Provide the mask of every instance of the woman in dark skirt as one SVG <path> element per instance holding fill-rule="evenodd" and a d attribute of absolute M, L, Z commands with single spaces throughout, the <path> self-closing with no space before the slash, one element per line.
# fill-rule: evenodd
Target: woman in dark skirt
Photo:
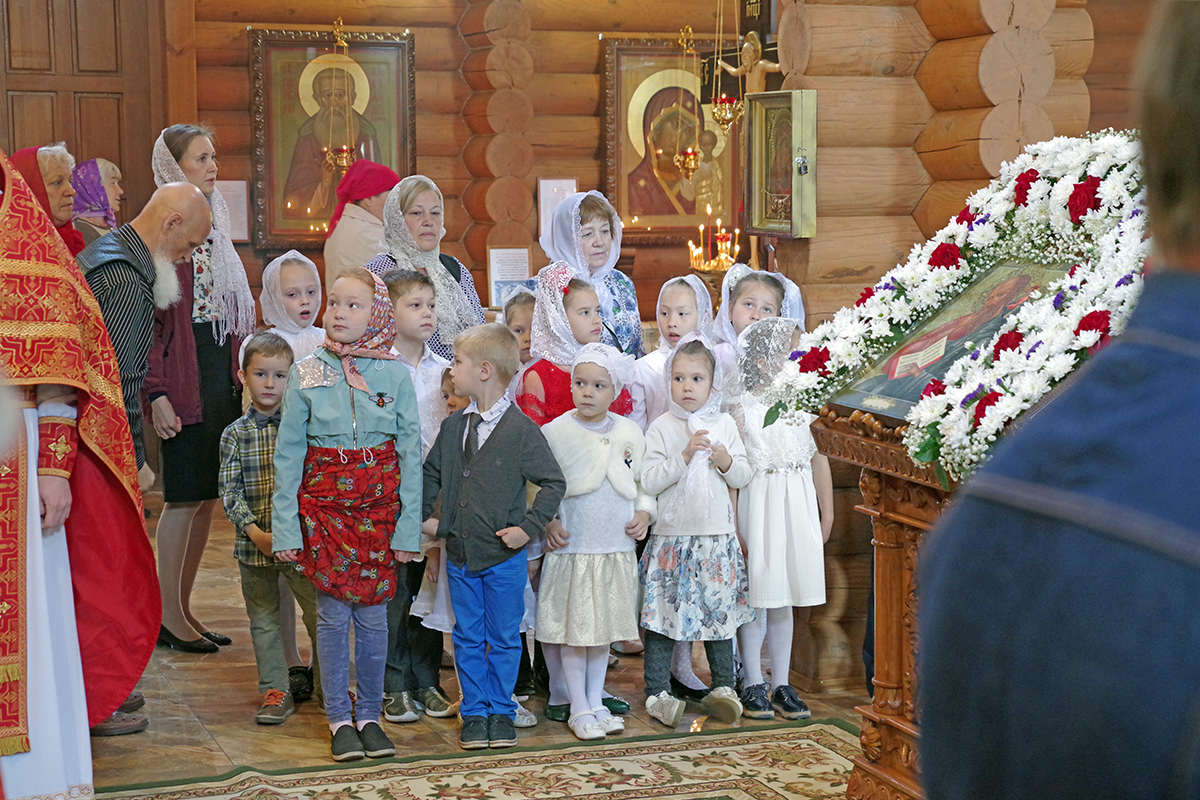
<path fill-rule="evenodd" d="M 180 302 L 156 315 L 155 335 L 145 387 L 156 432 L 162 439 L 162 471 L 165 503 L 156 534 L 163 617 L 159 643 L 189 652 L 216 652 L 218 645 L 230 644 L 229 638 L 211 631 L 191 614 L 190 597 L 218 501 L 219 441 L 224 429 L 242 413 L 235 381 L 237 339 L 252 333 L 257 314 L 244 269 L 229 237 L 229 210 L 215 185 L 217 167 L 209 129 L 192 125 L 175 125 L 164 130 L 154 146 L 153 165 L 156 185 L 186 181 L 198 187 L 208 198 L 214 225 L 207 241 L 193 252 L 191 262 L 176 264 L 182 293 Z"/>

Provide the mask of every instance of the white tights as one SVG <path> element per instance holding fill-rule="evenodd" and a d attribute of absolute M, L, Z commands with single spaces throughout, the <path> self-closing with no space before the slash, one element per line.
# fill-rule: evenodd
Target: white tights
<path fill-rule="evenodd" d="M 752 686 L 766 682 L 762 672 L 762 649 L 765 638 L 767 644 L 772 676 L 772 684 L 776 687 L 788 684 L 793 634 L 793 610 L 790 606 L 766 609 L 756 609 L 755 619 L 740 626 L 737 636 L 744 674 L 744 686 Z"/>
<path fill-rule="evenodd" d="M 560 649 L 563 672 L 570 701 L 570 711 L 572 716 L 593 714 L 596 710 L 602 708 L 603 688 L 607 670 L 608 654 L 608 646 L 578 647 L 562 645 Z"/>

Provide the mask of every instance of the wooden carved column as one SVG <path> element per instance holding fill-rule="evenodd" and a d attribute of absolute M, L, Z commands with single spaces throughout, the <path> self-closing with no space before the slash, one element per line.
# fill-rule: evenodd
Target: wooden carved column
<path fill-rule="evenodd" d="M 464 118 L 473 135 L 463 150 L 463 162 L 474 178 L 463 192 L 463 202 L 473 221 L 464 238 L 465 251 L 475 264 L 487 266 L 487 247 L 529 247 L 534 239 L 525 223 L 533 211 L 533 194 L 525 179 L 534 164 L 533 146 L 526 135 L 533 126 L 534 106 L 526 90 L 533 75 L 533 59 L 528 48 L 531 26 L 528 10 L 519 0 L 486 0 L 469 5 L 458 28 L 471 50 L 463 62 L 463 78 L 473 91 L 463 107 Z M 489 298 L 492 305 L 499 304 L 503 298 Z M 485 305 L 490 304 L 485 292 L 480 293 Z"/>

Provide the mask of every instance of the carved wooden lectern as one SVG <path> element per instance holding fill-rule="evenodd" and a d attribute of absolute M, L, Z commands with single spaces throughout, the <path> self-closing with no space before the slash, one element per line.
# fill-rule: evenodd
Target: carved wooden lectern
<path fill-rule="evenodd" d="M 918 681 L 915 662 L 917 647 L 915 576 L 921 539 L 943 510 L 952 494 L 941 487 L 932 466 L 920 467 L 910 459 L 901 441 L 902 430 L 859 410 L 845 416 L 825 406 L 810 427 L 821 454 L 862 467 L 860 483 L 864 503 L 856 508 L 872 518 L 875 576 L 875 651 L 874 698 L 871 705 L 856 708 L 863 718 L 859 735 L 863 753 L 856 758 L 846 797 L 856 800 L 907 800 L 924 797 L 919 778 L 919 730 L 915 704 Z"/>

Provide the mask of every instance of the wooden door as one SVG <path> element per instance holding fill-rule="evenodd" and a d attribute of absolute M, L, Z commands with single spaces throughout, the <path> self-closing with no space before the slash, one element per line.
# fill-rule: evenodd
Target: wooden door
<path fill-rule="evenodd" d="M 0 73 L 0 146 L 7 154 L 29 146 L 63 141 L 78 162 L 98 157 L 110 159 L 122 170 L 125 195 L 119 221 L 129 221 L 143 205 L 154 189 L 149 157 L 161 117 L 161 20 L 155 0 L 0 0 L 4 38 L 3 63 Z"/>

